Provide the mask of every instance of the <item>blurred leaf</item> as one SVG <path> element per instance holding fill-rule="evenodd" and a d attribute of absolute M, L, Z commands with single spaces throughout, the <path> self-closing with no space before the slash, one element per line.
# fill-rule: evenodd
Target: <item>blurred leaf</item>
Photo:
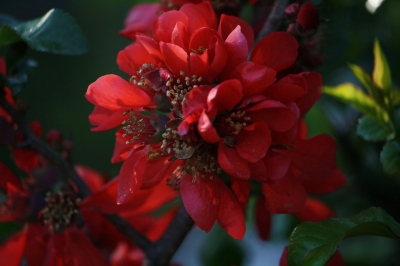
<path fill-rule="evenodd" d="M 391 130 L 374 120 L 366 116 L 365 116 L 360 119 L 359 118 L 359 123 L 357 127 L 357 135 L 358 135 L 364 138 L 365 140 L 370 141 L 382 141 L 387 139 L 390 135 L 392 133 Z"/>
<path fill-rule="evenodd" d="M 383 123 L 387 120 L 387 113 L 383 111 L 379 105 L 375 102 L 373 98 L 366 94 L 359 88 L 353 84 L 349 83 L 345 83 L 334 87 L 325 86 L 322 91 L 327 94 L 335 97 L 343 102 L 352 106 L 362 113 L 367 115 Z"/>
<path fill-rule="evenodd" d="M 1 77 L 6 86 L 10 89 L 13 95 L 17 94 L 19 92 L 27 86 L 28 80 L 28 76 L 34 67 L 36 67 L 36 61 L 25 58 L 25 59 L 20 60 L 16 67 L 15 65 L 14 74 L 6 77 L 1 74 L 0 75 Z"/>
<path fill-rule="evenodd" d="M 1 13 L 0 14 L 0 26 L 2 26 L 6 24 L 12 27 L 18 24 L 19 22 L 18 20 L 11 16 L 7 14 Z"/>
<path fill-rule="evenodd" d="M 395 87 L 395 89 L 391 91 L 391 96 L 393 107 L 397 107 L 400 106 L 400 89 Z"/>
<path fill-rule="evenodd" d="M 8 25 L 3 25 L 0 30 L 0 47 L 3 46 L 16 42 L 20 41 L 22 40 L 18 33 Z"/>
<path fill-rule="evenodd" d="M 392 81 L 391 83 L 390 69 L 387 63 L 386 57 L 382 51 L 378 40 L 375 40 L 374 45 L 374 56 L 375 62 L 373 71 L 373 75 L 372 75 L 374 83 L 385 92 L 386 96 L 390 90 Z"/>
<path fill-rule="evenodd" d="M 361 67 L 355 64 L 351 64 L 349 63 L 348 65 L 351 70 L 356 77 L 367 90 L 371 96 L 375 94 L 373 93 L 376 89 L 376 88 L 372 80 L 370 75 L 364 71 Z"/>
<path fill-rule="evenodd" d="M 13 28 L 26 43 L 33 49 L 40 51 L 66 55 L 79 55 L 88 52 L 88 45 L 82 31 L 70 15 L 60 10 L 52 9 L 43 16 L 43 17 L 25 22 L 17 25 Z"/>
<path fill-rule="evenodd" d="M 321 266 L 326 264 L 334 253 L 342 239 L 350 237 L 370 235 L 387 237 L 396 239 L 400 239 L 400 224 L 398 223 L 381 208 L 372 207 L 349 218 L 330 218 L 321 222 L 314 223 L 310 222 L 304 222 L 294 229 L 289 242 L 288 261 L 289 266 Z"/>
<path fill-rule="evenodd" d="M 400 146 L 398 142 L 396 141 L 390 141 L 384 145 L 383 149 L 381 153 L 381 161 L 383 165 L 384 170 L 387 174 L 394 175 L 400 177 Z"/>
<path fill-rule="evenodd" d="M 24 42 L 17 42 L 8 46 L 8 47 L 5 58 L 6 58 L 7 72 L 8 75 L 16 75 L 20 69 L 21 68 L 17 67 L 21 65 L 21 61 L 25 56 L 28 50 L 28 45 Z"/>

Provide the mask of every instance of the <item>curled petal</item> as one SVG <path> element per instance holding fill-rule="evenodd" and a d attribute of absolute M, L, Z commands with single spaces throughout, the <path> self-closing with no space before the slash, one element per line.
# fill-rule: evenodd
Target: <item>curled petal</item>
<path fill-rule="evenodd" d="M 210 120 L 210 119 L 207 114 L 203 111 L 200 116 L 199 119 L 197 128 L 204 141 L 211 143 L 219 142 L 220 138 L 218 135 L 217 131 Z"/>
<path fill-rule="evenodd" d="M 319 14 L 318 10 L 315 5 L 311 2 L 305 2 L 305 3 L 301 5 L 300 9 L 297 15 L 297 25 L 301 33 L 306 33 L 311 30 L 317 29 L 319 25 Z"/>
<path fill-rule="evenodd" d="M 133 107 L 140 107 L 149 106 L 153 105 L 153 102 L 149 95 L 143 91 L 140 87 L 134 85 L 126 81 L 120 77 L 115 75 L 110 74 L 101 77 L 91 84 L 89 86 L 87 91 L 85 95 L 86 99 L 93 104 L 106 108 L 110 110 L 119 110 L 124 108 L 129 109 Z"/>
<path fill-rule="evenodd" d="M 180 73 L 183 71 L 187 76 L 189 73 L 189 71 L 188 56 L 185 50 L 184 50 L 179 46 L 174 44 L 161 42 L 160 44 L 161 52 L 165 60 L 165 62 L 168 67 L 176 76 L 180 76 Z"/>
<path fill-rule="evenodd" d="M 225 41 L 225 45 L 228 55 L 227 61 L 225 67 L 221 73 L 221 80 L 225 80 L 229 78 L 236 78 L 232 76 L 233 70 L 241 63 L 247 61 L 248 51 L 247 40 L 241 31 L 241 27 L 237 26 L 228 36 Z"/>
<path fill-rule="evenodd" d="M 221 17 L 218 32 L 222 37 L 225 40 L 234 29 L 239 25 L 241 29 L 242 34 L 246 37 L 249 52 L 251 50 L 254 40 L 254 34 L 253 30 L 249 24 L 244 20 L 240 18 L 239 17 L 222 14 Z"/>
<path fill-rule="evenodd" d="M 97 127 L 91 128 L 91 131 L 101 131 L 110 129 L 121 125 L 122 123 L 126 118 L 123 114 L 126 110 L 119 110 L 115 111 L 99 106 L 95 106 L 93 111 L 89 116 L 89 120 L 92 125 L 96 126 Z"/>
<path fill-rule="evenodd" d="M 179 11 L 186 15 L 186 16 L 190 18 L 188 22 L 190 34 L 199 29 L 203 27 L 207 27 L 212 29 L 216 29 L 216 25 L 217 21 L 215 13 L 210 3 L 209 2 L 205 2 L 196 5 L 192 4 L 186 4 L 181 7 Z"/>
<path fill-rule="evenodd" d="M 171 42 L 171 37 L 174 30 L 175 26 L 178 22 L 181 22 L 186 25 L 189 25 L 189 18 L 183 13 L 178 11 L 172 10 L 171 11 L 163 13 L 164 14 L 160 15 L 156 24 L 153 29 L 153 34 L 158 41 L 163 42 L 167 42 L 167 43 Z"/>
<path fill-rule="evenodd" d="M 316 222 L 321 221 L 330 217 L 334 217 L 334 213 L 332 209 L 327 205 L 321 201 L 316 199 L 312 199 L 308 198 L 305 204 L 301 210 L 295 214 L 297 218 L 301 221 L 307 221 Z"/>
<path fill-rule="evenodd" d="M 250 180 L 241 180 L 234 178 L 232 178 L 231 181 L 231 187 L 235 195 L 239 202 L 247 203 L 249 199 L 250 193 Z"/>
<path fill-rule="evenodd" d="M 307 91 L 304 97 L 300 99 L 297 103 L 299 107 L 301 114 L 301 116 L 304 116 L 311 108 L 314 104 L 320 97 L 322 93 L 321 91 L 322 85 L 322 77 L 319 73 L 315 72 L 307 72 L 299 74 L 301 76 L 306 80 L 307 84 Z"/>
<path fill-rule="evenodd" d="M 243 97 L 241 84 L 237 79 L 228 80 L 223 82 L 216 86 L 211 89 L 208 95 L 207 102 L 208 106 L 207 113 L 209 114 L 210 118 L 214 118 L 217 114 L 227 110 L 232 110 L 235 106 Z"/>
<path fill-rule="evenodd" d="M 271 214 L 266 207 L 265 203 L 265 199 L 263 196 L 259 196 L 257 200 L 256 205 L 256 209 L 255 213 L 256 217 L 255 216 L 256 227 L 258 231 L 259 235 L 262 240 L 266 241 L 269 239 L 271 231 Z"/>

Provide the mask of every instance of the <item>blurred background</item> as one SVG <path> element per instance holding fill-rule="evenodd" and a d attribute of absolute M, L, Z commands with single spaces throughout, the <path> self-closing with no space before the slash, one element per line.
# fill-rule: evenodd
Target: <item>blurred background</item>
<path fill-rule="evenodd" d="M 74 163 L 87 165 L 112 177 L 118 174 L 119 166 L 110 163 L 114 142 L 114 131 L 98 132 L 91 132 L 88 117 L 93 107 L 84 97 L 88 85 L 104 74 L 113 73 L 128 78 L 116 65 L 116 54 L 131 42 L 118 35 L 128 11 L 136 2 L 131 0 L 0 0 L 0 12 L 10 15 L 21 21 L 28 20 L 42 16 L 51 8 L 59 8 L 69 13 L 82 29 L 89 43 L 89 53 L 81 56 L 62 56 L 31 51 L 29 56 L 39 64 L 31 75 L 27 87 L 17 96 L 30 105 L 27 114 L 28 120 L 40 120 L 44 133 L 52 129 L 57 129 L 73 141 L 73 151 L 72 155 Z M 324 29 L 324 45 L 325 63 L 316 70 L 322 73 L 325 85 L 337 85 L 346 81 L 357 83 L 346 64 L 350 62 L 359 65 L 371 74 L 373 66 L 373 58 L 372 47 L 374 38 L 378 39 L 391 67 L 392 79 L 396 85 L 400 85 L 400 0 L 385 0 L 374 12 L 366 6 L 366 0 L 318 0 L 312 1 L 318 8 L 325 21 L 321 25 Z M 398 221 L 400 221 L 400 182 L 384 174 L 378 156 L 383 143 L 367 143 L 357 136 L 355 129 L 359 114 L 352 108 L 344 105 L 324 95 L 318 103 L 307 116 L 310 135 L 330 133 L 338 141 L 338 163 L 350 182 L 348 186 L 330 195 L 322 197 L 335 211 L 338 217 L 347 217 L 371 206 L 381 206 Z M 208 236 L 195 229 L 186 241 L 186 247 L 178 252 L 176 260 L 188 265 L 277 265 L 281 252 L 296 221 L 289 215 L 274 215 L 272 239 L 265 244 L 258 240 L 249 221 L 249 230 L 243 242 L 236 242 L 231 240 L 217 228 Z M 360 238 L 345 240 L 340 248 L 347 265 L 400 265 L 400 250 L 399 243 L 388 239 L 373 237 L 368 239 Z M 0 160 L 12 164 L 7 149 L 1 147 Z M 189 261 L 189 254 L 194 254 L 195 260 Z M 3 229 L 1 234 L 3 239 L 7 233 Z M 210 242 L 215 244 L 211 246 L 204 244 Z M 226 261 L 227 257 L 233 261 Z"/>

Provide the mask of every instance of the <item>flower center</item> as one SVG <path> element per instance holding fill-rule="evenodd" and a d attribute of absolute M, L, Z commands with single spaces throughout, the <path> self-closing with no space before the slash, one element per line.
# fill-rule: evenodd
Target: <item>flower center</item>
<path fill-rule="evenodd" d="M 43 217 L 44 224 L 48 226 L 51 231 L 56 233 L 60 233 L 70 225 L 79 212 L 79 208 L 78 207 L 81 200 L 75 194 L 69 193 L 58 192 L 57 194 L 52 194 L 48 193 L 46 197 L 46 206 L 42 213 Z"/>
<path fill-rule="evenodd" d="M 227 114 L 219 114 L 214 122 L 214 126 L 217 131 L 219 136 L 224 139 L 225 143 L 230 146 L 236 145 L 234 136 L 238 135 L 243 127 L 247 126 L 251 119 L 251 117 L 245 116 L 247 112 L 238 110 L 240 111 L 231 112 Z"/>
<path fill-rule="evenodd" d="M 129 135 L 132 136 L 131 140 L 127 141 L 126 144 L 132 143 L 136 143 L 145 144 L 149 143 L 152 138 L 156 132 L 156 130 L 152 124 L 152 117 L 139 114 L 135 113 L 133 110 L 129 110 L 123 113 L 124 116 L 128 115 L 131 117 L 122 122 L 123 127 L 122 127 L 125 132 L 122 136 L 125 137 Z"/>
<path fill-rule="evenodd" d="M 177 159 L 186 159 L 191 157 L 195 151 L 201 144 L 189 137 L 185 139 L 182 139 L 177 130 L 171 128 L 167 128 L 165 133 L 162 134 L 163 139 L 162 143 L 161 148 L 166 154 L 171 155 L 173 154 Z"/>
<path fill-rule="evenodd" d="M 137 72 L 136 71 L 137 76 L 135 75 L 130 78 L 130 82 L 136 85 L 143 87 L 145 87 L 145 81 L 143 75 L 148 72 L 154 69 L 154 66 L 152 62 L 148 62 L 150 63 L 145 63 L 141 66 Z"/>
<path fill-rule="evenodd" d="M 179 109 L 181 109 L 182 105 L 182 102 L 186 94 L 194 88 L 195 88 L 200 85 L 203 80 L 203 78 L 201 77 L 197 77 L 195 74 L 191 77 L 185 76 L 184 72 L 182 70 L 180 73 L 181 78 L 169 77 L 169 78 L 166 83 L 167 88 L 166 95 L 171 101 L 171 104 L 175 107 Z"/>

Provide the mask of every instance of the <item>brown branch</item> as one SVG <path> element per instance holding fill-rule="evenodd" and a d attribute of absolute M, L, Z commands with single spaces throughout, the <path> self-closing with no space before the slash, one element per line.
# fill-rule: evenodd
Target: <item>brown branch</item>
<path fill-rule="evenodd" d="M 256 39 L 255 44 L 256 44 L 264 37 L 269 34 L 273 32 L 278 31 L 283 22 L 285 18 L 284 9 L 288 6 L 289 0 L 275 0 L 274 4 L 270 13 L 267 20 L 265 22 Z"/>
<path fill-rule="evenodd" d="M 166 266 L 169 262 L 194 224 L 194 222 L 187 212 L 184 206 L 182 204 L 181 206 L 167 229 L 161 238 L 155 244 L 155 246 L 152 252 L 145 252 L 148 254 L 149 266 Z"/>

